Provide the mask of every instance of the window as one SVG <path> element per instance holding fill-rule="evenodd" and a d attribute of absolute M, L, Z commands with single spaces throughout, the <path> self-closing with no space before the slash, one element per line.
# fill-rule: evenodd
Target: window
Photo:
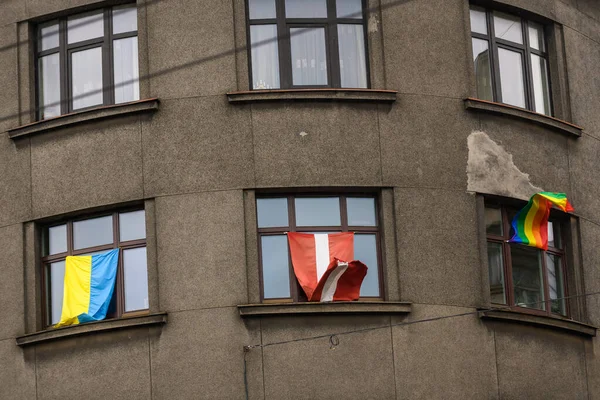
<path fill-rule="evenodd" d="M 544 251 L 536 248 L 507 242 L 514 234 L 511 223 L 518 210 L 494 204 L 486 204 L 485 213 L 490 290 L 492 303 L 515 306 L 525 311 L 553 315 L 568 316 L 567 303 L 565 299 L 567 295 L 565 275 L 566 271 L 564 243 L 562 234 L 564 225 L 551 217 L 548 223 L 548 250 Z"/>
<path fill-rule="evenodd" d="M 380 237 L 377 198 L 373 196 L 343 195 L 291 196 L 261 197 L 257 199 L 258 232 L 259 252 L 261 268 L 261 296 L 262 300 L 306 301 L 306 297 L 293 272 L 286 233 L 290 231 L 312 233 L 354 232 L 354 258 L 363 262 L 369 268 L 360 290 L 361 298 L 366 297 L 382 298 Z"/>
<path fill-rule="evenodd" d="M 44 119 L 92 107 L 139 100 L 139 83 L 137 21 L 137 11 L 135 5 L 125 5 L 95 11 L 50 21 L 39 25 L 37 31 L 37 106 L 39 119 Z"/>
<path fill-rule="evenodd" d="M 366 55 L 366 36 L 363 0 L 247 0 L 248 8 L 251 83 L 252 89 L 266 89 L 315 87 L 368 88 L 368 70 Z"/>
<path fill-rule="evenodd" d="M 470 12 L 472 45 L 478 98 L 485 100 L 499 102 L 531 110 L 543 114 L 552 115 L 549 78 L 547 46 L 544 33 L 544 27 L 540 24 L 512 15 L 471 6 Z"/>
<path fill-rule="evenodd" d="M 138 314 L 149 309 L 148 290 L 146 244 L 145 213 L 143 209 L 95 216 L 91 218 L 73 220 L 42 228 L 42 282 L 44 317 L 45 326 L 53 325 L 59 321 L 61 317 L 66 257 L 72 255 L 91 255 L 100 253 L 119 247 L 119 261 L 115 289 L 107 318 L 112 318 Z"/>

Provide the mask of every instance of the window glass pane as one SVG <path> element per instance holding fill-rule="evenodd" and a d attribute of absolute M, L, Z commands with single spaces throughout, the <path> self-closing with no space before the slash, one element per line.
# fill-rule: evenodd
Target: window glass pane
<path fill-rule="evenodd" d="M 531 247 L 520 245 L 511 245 L 512 273 L 515 305 L 528 308 L 541 309 L 545 309 L 542 271 L 540 254 L 541 256 L 541 251 Z"/>
<path fill-rule="evenodd" d="M 61 225 L 48 228 L 45 232 L 46 236 L 44 241 L 45 245 L 44 255 L 52 255 L 67 252 L 67 225 Z"/>
<path fill-rule="evenodd" d="M 144 210 L 129 212 L 119 214 L 119 233 L 120 241 L 125 241 L 143 239 L 146 237 L 145 214 Z"/>
<path fill-rule="evenodd" d="M 529 21 L 528 24 L 530 47 L 541 51 L 545 51 L 545 43 L 543 26 L 534 22 Z"/>
<path fill-rule="evenodd" d="M 326 0 L 285 0 L 285 10 L 287 18 L 327 18 L 327 13 Z"/>
<path fill-rule="evenodd" d="M 60 65 L 59 54 L 57 53 L 40 58 L 38 62 L 39 64 L 38 78 L 39 82 L 39 103 L 41 110 L 41 118 L 43 119 L 58 116 L 60 115 L 60 98 L 61 94 L 60 85 Z"/>
<path fill-rule="evenodd" d="M 363 15 L 362 14 L 362 0 L 336 0 L 336 13 L 338 18 L 351 18 L 362 19 Z"/>
<path fill-rule="evenodd" d="M 102 61 L 102 52 L 100 47 L 72 53 L 72 88 L 73 104 L 72 108 L 75 110 L 91 106 L 102 104 L 103 100 Z"/>
<path fill-rule="evenodd" d="M 496 38 L 502 39 L 518 43 L 523 44 L 521 21 L 519 17 L 503 13 L 498 12 L 494 12 L 494 29 Z"/>
<path fill-rule="evenodd" d="M 562 272 L 561 257 L 552 254 L 546 253 L 546 262 L 548 274 L 549 295 L 551 306 L 551 312 L 559 314 L 566 315 L 566 309 L 564 285 L 564 278 Z"/>
<path fill-rule="evenodd" d="M 125 312 L 149 309 L 148 294 L 147 264 L 146 247 L 142 248 L 138 248 L 123 250 L 124 287 L 125 295 Z"/>
<path fill-rule="evenodd" d="M 472 44 L 474 60 L 474 69 L 476 78 L 477 92 L 478 99 L 493 101 L 493 94 L 490 61 L 490 56 L 488 46 L 488 41 L 474 38 L 472 40 Z"/>
<path fill-rule="evenodd" d="M 377 297 L 380 295 L 379 290 L 379 269 L 377 255 L 377 249 L 376 234 L 354 234 L 354 258 L 362 262 L 368 267 L 367 274 L 364 279 L 360 290 L 360 296 L 371 297 Z"/>
<path fill-rule="evenodd" d="M 347 198 L 348 226 L 376 226 L 375 199 L 373 198 Z"/>
<path fill-rule="evenodd" d="M 341 226 L 339 197 L 329 197 L 327 198 L 295 198 L 295 204 L 296 226 Z"/>
<path fill-rule="evenodd" d="M 487 29 L 487 23 L 485 10 L 482 8 L 474 6 L 471 6 L 470 11 L 470 17 L 471 31 L 474 32 L 487 35 L 488 34 Z"/>
<path fill-rule="evenodd" d="M 501 210 L 498 208 L 485 207 L 485 215 L 486 233 L 499 236 L 503 236 L 503 230 Z"/>
<path fill-rule="evenodd" d="M 500 75 L 502 98 L 502 102 L 508 104 L 525 108 L 525 99 L 523 77 L 523 66 L 521 53 L 511 51 L 501 48 L 498 49 L 499 57 Z"/>
<path fill-rule="evenodd" d="M 277 235 L 273 236 L 261 236 L 261 243 L 262 268 L 263 280 L 263 290 L 264 298 L 286 298 L 290 297 L 290 281 L 288 247 L 286 235 Z"/>
<path fill-rule="evenodd" d="M 115 103 L 120 103 L 139 100 L 139 77 L 138 54 L 138 41 L 137 36 L 113 41 L 114 63 Z"/>
<path fill-rule="evenodd" d="M 535 103 L 535 111 L 542 114 L 551 115 L 549 84 L 547 67 L 547 63 L 546 59 L 531 53 L 532 73 Z"/>
<path fill-rule="evenodd" d="M 488 242 L 487 246 L 488 248 L 488 261 L 489 277 L 491 301 L 493 303 L 502 304 L 506 304 L 505 284 L 504 273 L 504 267 L 502 247 L 501 243 L 496 243 Z"/>
<path fill-rule="evenodd" d="M 290 28 L 290 34 L 292 65 L 293 85 L 326 85 L 328 81 L 327 74 L 327 68 L 325 44 L 325 28 L 304 28 Z"/>
<path fill-rule="evenodd" d="M 257 199 L 257 211 L 258 227 L 260 228 L 275 227 L 288 227 L 288 209 L 287 198 L 265 198 L 263 199 Z"/>
<path fill-rule="evenodd" d="M 74 247 L 76 250 L 95 246 L 113 243 L 113 228 L 112 215 L 103 217 L 79 221 L 73 223 L 74 243 Z"/>
<path fill-rule="evenodd" d="M 39 50 L 46 50 L 55 48 L 59 47 L 59 27 L 57 23 L 52 23 L 54 24 L 40 27 L 40 36 L 41 44 Z"/>
<path fill-rule="evenodd" d="M 249 19 L 263 19 L 276 18 L 276 13 L 275 0 L 249 0 Z"/>
<path fill-rule="evenodd" d="M 556 223 L 551 222 L 553 221 L 548 221 L 548 246 L 551 247 L 558 248 L 562 248 L 561 235 L 560 228 L 560 224 Z"/>
<path fill-rule="evenodd" d="M 70 17 L 67 22 L 67 34 L 68 44 L 74 43 L 95 38 L 102 37 L 104 34 L 104 28 L 103 11 L 92 13 L 84 16 Z"/>
<path fill-rule="evenodd" d="M 55 324 L 59 322 L 61 317 L 63 301 L 65 267 L 65 261 L 61 261 L 50 264 L 48 274 L 49 281 L 48 292 L 50 295 L 50 323 Z"/>
<path fill-rule="evenodd" d="M 279 61 L 277 37 L 277 27 L 274 23 L 273 25 L 254 25 L 250 26 L 251 45 L 252 79 L 253 89 L 275 89 L 280 88 L 279 67 Z"/>
<path fill-rule="evenodd" d="M 116 34 L 128 32 L 137 31 L 137 10 L 136 6 L 126 5 L 126 6 L 113 7 L 113 34 Z"/>
<path fill-rule="evenodd" d="M 367 76 L 363 25 L 338 24 L 338 39 L 341 85 L 343 88 L 367 88 Z"/>

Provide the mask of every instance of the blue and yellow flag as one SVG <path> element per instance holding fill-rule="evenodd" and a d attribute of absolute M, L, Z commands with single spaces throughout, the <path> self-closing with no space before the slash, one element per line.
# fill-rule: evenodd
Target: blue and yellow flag
<path fill-rule="evenodd" d="M 115 249 L 102 254 L 89 256 L 66 256 L 66 263 L 64 283 L 64 292 L 62 312 L 60 322 L 54 326 L 59 327 L 101 320 L 105 319 L 115 286 L 119 249 Z"/>

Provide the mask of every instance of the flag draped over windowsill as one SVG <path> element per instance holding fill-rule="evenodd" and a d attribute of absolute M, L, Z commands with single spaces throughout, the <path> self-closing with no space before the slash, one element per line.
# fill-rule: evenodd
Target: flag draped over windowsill
<path fill-rule="evenodd" d="M 362 262 L 354 260 L 354 233 L 348 232 L 329 234 L 312 234 L 289 232 L 288 239 L 294 272 L 309 301 L 348 301 L 357 300 L 360 296 L 360 288 L 368 269 Z"/>
<path fill-rule="evenodd" d="M 548 218 L 553 204 L 565 212 L 573 212 L 574 210 L 564 193 L 540 192 L 533 195 L 530 199 L 527 205 L 516 214 L 512 222 L 512 226 L 514 230 L 514 236 L 508 241 L 512 243 L 520 243 L 529 246 L 539 248 L 544 250 L 548 250 Z"/>
<path fill-rule="evenodd" d="M 118 263 L 119 249 L 115 249 L 105 253 L 89 256 L 66 256 L 63 303 L 61 319 L 54 327 L 59 327 L 95 321 L 103 320 L 106 316 L 114 290 Z"/>

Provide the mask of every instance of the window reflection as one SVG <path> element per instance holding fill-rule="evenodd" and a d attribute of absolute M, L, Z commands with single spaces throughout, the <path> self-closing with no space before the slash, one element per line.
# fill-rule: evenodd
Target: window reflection
<path fill-rule="evenodd" d="M 512 272 L 514 300 L 516 305 L 521 307 L 545 310 L 543 283 L 541 260 L 540 256 L 542 252 L 537 249 L 521 245 L 511 245 Z"/>
<path fill-rule="evenodd" d="M 377 297 L 380 295 L 379 290 L 379 272 L 377 254 L 377 247 L 376 235 L 372 234 L 355 234 L 354 239 L 354 258 L 361 261 L 368 267 L 367 274 L 362 284 L 360 291 L 360 297 Z"/>
<path fill-rule="evenodd" d="M 129 249 L 122 251 L 123 260 L 125 304 L 125 312 L 149 309 L 148 294 L 147 261 L 146 250 L 145 246 L 140 248 Z"/>
<path fill-rule="evenodd" d="M 477 92 L 477 97 L 484 100 L 493 101 L 493 93 L 491 71 L 490 56 L 488 46 L 488 41 L 473 38 L 472 43 L 474 59 L 474 68 L 476 80 Z"/>
<path fill-rule="evenodd" d="M 502 100 L 504 103 L 520 107 L 525 108 L 525 97 L 523 73 L 523 66 L 522 55 L 519 53 L 501 48 L 498 49 L 500 69 L 500 80 L 502 96 Z"/>
<path fill-rule="evenodd" d="M 289 257 L 287 239 L 287 235 L 270 235 L 261 237 L 262 270 L 263 276 L 263 292 L 264 298 L 286 298 L 290 297 L 290 282 Z"/>
<path fill-rule="evenodd" d="M 504 273 L 504 264 L 501 244 L 488 242 L 488 262 L 491 303 L 506 304 L 506 295 Z"/>
<path fill-rule="evenodd" d="M 80 249 L 113 243 L 113 227 L 112 216 L 103 217 L 74 222 L 73 225 L 74 237 L 73 237 L 75 249 Z"/>
<path fill-rule="evenodd" d="M 72 54 L 72 108 L 75 110 L 101 104 L 103 103 L 102 57 L 102 51 L 100 47 L 79 51 Z"/>
<path fill-rule="evenodd" d="M 299 226 L 337 226 L 341 225 L 339 198 L 335 197 L 325 198 L 322 197 L 318 198 L 295 198 L 296 218 L 296 224 Z"/>

